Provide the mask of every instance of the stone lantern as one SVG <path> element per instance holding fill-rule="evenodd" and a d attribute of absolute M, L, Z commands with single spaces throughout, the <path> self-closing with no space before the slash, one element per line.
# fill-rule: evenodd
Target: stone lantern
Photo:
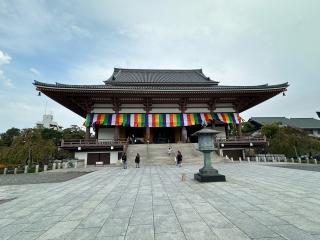
<path fill-rule="evenodd" d="M 199 173 L 194 174 L 194 179 L 200 182 L 225 182 L 226 180 L 224 175 L 219 174 L 217 170 L 212 167 L 211 156 L 211 152 L 215 151 L 214 150 L 214 136 L 220 132 L 218 131 L 207 128 L 203 128 L 203 129 L 194 133 L 193 136 L 198 136 L 198 150 L 202 152 L 204 156 L 204 164 L 203 168 L 199 169 Z"/>

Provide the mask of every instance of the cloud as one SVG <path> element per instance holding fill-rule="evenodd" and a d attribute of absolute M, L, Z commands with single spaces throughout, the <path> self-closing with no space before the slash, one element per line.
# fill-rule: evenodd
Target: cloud
<path fill-rule="evenodd" d="M 11 57 L 7 54 L 0 50 L 0 83 L 7 87 L 13 87 L 12 80 L 7 77 L 2 69 L 1 70 L 2 65 L 9 64 L 11 61 Z"/>
<path fill-rule="evenodd" d="M 316 0 L 309 0 L 307 4 L 301 1 L 283 0 L 257 1 L 234 0 L 231 5 L 228 1 L 214 0 L 202 0 L 198 2 L 190 0 L 162 1 L 136 0 L 104 1 L 99 0 L 85 1 L 72 0 L 66 1 L 62 0 L 50 1 L 0 0 L 0 47 L 11 55 L 0 51 L 0 85 L 9 86 L 19 81 L 19 87 L 15 89 L 22 95 L 28 91 L 29 97 L 36 92 L 31 84 L 34 78 L 44 82 L 58 82 L 70 84 L 100 84 L 111 75 L 114 67 L 141 68 L 202 68 L 206 75 L 224 85 L 243 85 L 274 84 L 289 81 L 290 85 L 286 97 L 276 97 L 245 112 L 246 116 L 263 114 L 274 115 L 309 116 L 318 110 L 317 92 L 320 78 L 318 67 L 320 60 L 320 32 L 318 27 L 320 2 Z M 59 104 L 54 103 L 55 121 L 68 124 L 73 121 L 72 116 L 77 116 Z M 10 107 L 10 112 L 18 119 L 21 113 Z M 6 92 L 7 99 L 17 99 L 13 93 Z M 38 117 L 32 121 L 41 119 L 42 111 L 37 111 Z M 63 118 L 66 113 L 69 117 L 68 122 Z"/>
<path fill-rule="evenodd" d="M 28 70 L 36 76 L 39 76 L 41 74 L 40 71 L 34 68 L 31 68 Z"/>
<path fill-rule="evenodd" d="M 9 64 L 11 60 L 11 57 L 9 55 L 4 52 L 0 50 L 0 66 L 5 64 Z"/>

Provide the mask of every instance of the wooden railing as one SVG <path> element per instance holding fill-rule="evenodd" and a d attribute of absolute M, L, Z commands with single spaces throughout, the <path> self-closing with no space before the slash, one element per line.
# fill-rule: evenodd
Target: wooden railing
<path fill-rule="evenodd" d="M 63 147 L 82 146 L 89 146 L 100 145 L 98 146 L 104 145 L 108 146 L 117 145 L 125 145 L 127 141 L 127 139 L 120 139 L 116 140 L 112 139 L 76 139 L 66 140 L 62 139 L 61 142 L 60 146 Z"/>
<path fill-rule="evenodd" d="M 236 136 L 231 136 L 233 137 L 223 138 L 216 138 L 216 140 L 214 140 L 218 143 L 233 142 L 265 142 L 267 141 L 266 137 L 259 137 L 243 136 L 242 137 Z"/>

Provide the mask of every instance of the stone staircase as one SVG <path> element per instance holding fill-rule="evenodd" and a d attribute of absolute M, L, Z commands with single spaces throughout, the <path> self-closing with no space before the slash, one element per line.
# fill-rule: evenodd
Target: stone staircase
<path fill-rule="evenodd" d="M 176 154 L 179 149 L 183 156 L 182 164 L 192 164 L 203 165 L 203 157 L 202 153 L 196 150 L 197 144 L 191 143 L 178 143 L 176 144 L 130 144 L 127 149 L 128 165 L 134 165 L 134 160 L 137 153 L 140 153 L 141 165 L 174 165 L 175 163 L 174 159 Z M 214 152 L 213 154 L 214 162 L 221 162 L 225 160 Z M 172 152 L 169 156 L 168 152 L 168 148 L 170 145 L 172 148 Z"/>

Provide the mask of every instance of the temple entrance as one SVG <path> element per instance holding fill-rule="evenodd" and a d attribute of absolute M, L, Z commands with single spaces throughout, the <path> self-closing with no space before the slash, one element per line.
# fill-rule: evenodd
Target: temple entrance
<path fill-rule="evenodd" d="M 153 128 L 151 129 L 153 138 L 153 143 L 174 143 L 175 141 L 175 128 L 173 127 L 159 127 L 157 128 Z"/>
<path fill-rule="evenodd" d="M 132 127 L 126 127 L 125 131 L 126 133 L 126 138 L 129 137 L 129 143 L 138 143 L 136 144 L 144 143 L 144 128 L 140 127 L 130 128 Z"/>
<path fill-rule="evenodd" d="M 197 131 L 201 130 L 204 127 L 201 125 L 192 125 L 194 126 L 190 126 L 186 127 L 187 131 L 187 136 L 190 142 L 195 143 L 199 142 L 198 141 L 198 140 L 197 136 L 190 136 Z"/>

